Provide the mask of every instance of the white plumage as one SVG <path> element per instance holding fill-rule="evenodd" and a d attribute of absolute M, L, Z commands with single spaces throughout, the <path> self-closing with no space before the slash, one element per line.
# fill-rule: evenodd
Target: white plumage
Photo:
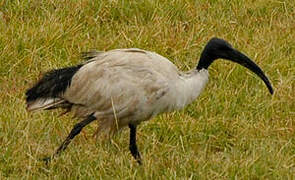
<path fill-rule="evenodd" d="M 92 52 L 84 54 L 87 61 L 78 66 L 60 69 L 49 72 L 32 88 L 27 91 L 27 110 L 32 111 L 46 109 L 63 108 L 73 112 L 76 117 L 86 119 L 75 125 L 70 134 L 54 155 L 59 154 L 82 129 L 86 125 L 95 120 L 99 121 L 99 130 L 108 130 L 111 134 L 125 126 L 129 125 L 130 131 L 130 151 L 140 164 L 140 156 L 136 144 L 136 126 L 141 122 L 150 119 L 160 113 L 181 109 L 196 99 L 202 91 L 208 81 L 209 75 L 207 69 L 213 61 L 219 58 L 227 59 L 240 64 L 251 70 L 259 76 L 265 83 L 272 94 L 274 92 L 268 79 L 257 65 L 246 56 L 233 48 L 224 40 L 214 38 L 209 41 L 201 55 L 199 63 L 197 67 L 189 72 L 180 72 L 177 67 L 166 58 L 156 53 L 139 49 L 118 49 L 105 52 Z"/>
<path fill-rule="evenodd" d="M 67 101 L 73 104 L 72 110 L 77 117 L 86 117 L 93 113 L 97 120 L 101 121 L 101 129 L 117 130 L 117 124 L 119 129 L 131 123 L 136 124 L 149 119 L 160 113 L 180 109 L 189 104 L 198 96 L 208 81 L 208 72 L 206 69 L 198 70 L 195 69 L 186 73 L 179 71 L 175 65 L 166 58 L 155 53 L 133 48 L 131 49 L 119 49 L 97 53 L 91 60 L 87 62 L 76 72 L 72 78 L 71 84 L 59 98 L 53 98 L 41 99 L 28 106 L 28 110 L 47 109 L 51 107 Z M 119 122 L 115 122 L 115 115 L 118 121 Z"/>

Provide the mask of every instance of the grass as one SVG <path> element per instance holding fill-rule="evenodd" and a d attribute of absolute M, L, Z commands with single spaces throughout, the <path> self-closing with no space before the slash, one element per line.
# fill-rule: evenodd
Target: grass
<path fill-rule="evenodd" d="M 294 179 L 295 169 L 295 47 L 295 6 L 292 0 L 281 1 L 267 0 L 223 1 L 219 0 L 199 1 L 142 0 L 138 1 L 115 0 L 103 1 L 79 0 L 72 1 L 62 0 L 38 1 L 22 0 L 4 1 L 0 2 L 0 174 L 0 179 L 169 179 Z M 140 124 L 138 132 L 138 144 L 144 160 L 144 166 L 138 166 L 131 156 L 128 149 L 128 131 L 124 130 L 109 141 L 91 138 L 96 127 L 95 123 L 84 129 L 60 157 L 47 166 L 39 159 L 54 152 L 76 122 L 70 115 L 58 117 L 58 111 L 28 114 L 25 109 L 24 92 L 45 72 L 51 69 L 78 64 L 80 52 L 92 49 L 105 50 L 117 48 L 137 47 L 153 51 L 167 57 L 182 70 L 186 71 L 195 67 L 202 49 L 208 40 L 214 36 L 224 38 L 259 64 L 271 80 L 275 89 L 275 94 L 271 96 L 261 80 L 244 68 L 225 61 L 217 61 L 210 68 L 210 80 L 205 90 L 197 100 L 183 110 L 158 116 L 150 121 Z"/>

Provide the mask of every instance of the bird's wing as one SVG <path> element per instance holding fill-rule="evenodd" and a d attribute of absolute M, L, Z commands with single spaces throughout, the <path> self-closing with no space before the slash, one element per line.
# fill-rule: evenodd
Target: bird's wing
<path fill-rule="evenodd" d="M 90 61 L 95 58 L 98 57 L 104 53 L 103 51 L 91 50 L 87 52 L 82 52 L 81 54 L 81 58 L 85 60 L 86 62 Z"/>
<path fill-rule="evenodd" d="M 154 103 L 164 95 L 168 90 L 168 80 L 158 69 L 164 70 L 167 69 L 167 64 L 159 62 L 157 58 L 154 58 L 148 55 L 145 51 L 141 51 L 137 49 L 115 50 L 111 52 L 106 52 L 106 54 L 99 54 L 99 59 L 97 56 L 90 62 L 81 67 L 77 73 L 73 76 L 71 84 L 64 94 L 64 98 L 68 101 L 74 104 L 80 105 L 83 110 L 84 107 L 85 112 L 80 112 L 79 116 L 84 116 L 83 113 L 90 113 L 94 112 L 111 113 L 115 110 L 119 115 L 119 112 L 128 112 L 135 111 L 145 105 Z"/>

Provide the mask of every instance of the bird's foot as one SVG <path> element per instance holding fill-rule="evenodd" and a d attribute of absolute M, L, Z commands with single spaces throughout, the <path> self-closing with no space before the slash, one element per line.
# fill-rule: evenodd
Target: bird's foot
<path fill-rule="evenodd" d="M 140 159 L 136 159 L 137 163 L 140 165 L 142 165 L 142 160 Z"/>
<path fill-rule="evenodd" d="M 50 156 L 40 159 L 45 162 L 46 166 L 47 165 L 51 162 L 52 158 L 53 157 Z"/>

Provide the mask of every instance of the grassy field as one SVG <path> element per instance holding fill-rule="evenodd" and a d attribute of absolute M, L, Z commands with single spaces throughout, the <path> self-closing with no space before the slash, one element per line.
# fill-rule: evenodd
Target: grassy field
<path fill-rule="evenodd" d="M 30 0 L 5 0 L 0 2 L 0 179 L 109 179 L 113 178 L 120 179 L 295 179 L 295 173 L 295 5 L 293 1 L 257 0 L 234 1 L 224 0 L 197 1 L 189 0 L 142 0 L 138 1 L 116 0 L 102 1 L 82 0 Z M 261 80 L 243 67 L 224 61 L 217 61 L 210 68 L 210 80 L 205 90 L 197 100 L 183 110 L 158 116 L 150 121 L 142 123 L 138 130 L 138 145 L 143 157 L 144 166 L 138 166 L 128 151 L 129 132 L 125 129 L 108 141 L 91 137 L 96 128 L 95 123 L 85 128 L 62 155 L 47 166 L 39 159 L 54 152 L 77 121 L 69 114 L 58 118 L 60 111 L 29 113 L 25 110 L 24 92 L 45 72 L 51 69 L 78 64 L 80 53 L 91 49 L 106 50 L 117 48 L 137 47 L 153 51 L 167 57 L 182 70 L 186 71 L 196 66 L 201 51 L 208 40 L 215 36 L 226 39 L 235 47 L 251 57 L 267 73 L 276 91 L 272 97 Z"/>

